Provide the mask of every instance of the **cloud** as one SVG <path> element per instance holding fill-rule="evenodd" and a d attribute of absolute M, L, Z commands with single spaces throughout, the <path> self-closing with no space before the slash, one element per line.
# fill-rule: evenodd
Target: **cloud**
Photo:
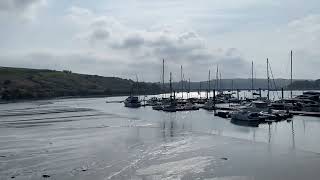
<path fill-rule="evenodd" d="M 126 63 L 116 57 L 108 55 L 102 54 L 78 51 L 72 52 L 59 52 L 51 50 L 39 50 L 20 54 L 16 54 L 0 55 L 1 62 L 1 66 L 14 67 L 34 68 L 39 69 L 69 70 L 71 70 L 74 72 L 88 74 L 93 74 L 109 76 L 117 76 L 126 77 L 120 72 L 125 72 Z"/>
<path fill-rule="evenodd" d="M 314 43 L 318 43 L 320 39 L 320 14 L 309 14 L 309 15 L 296 19 L 288 23 L 286 27 L 285 27 L 281 30 L 280 31 L 287 34 L 289 38 L 289 40 L 293 42 L 292 44 L 296 45 L 300 49 L 308 49 L 312 48 L 313 49 L 317 48 Z"/>
<path fill-rule="evenodd" d="M 72 52 L 71 48 L 68 52 L 61 50 L 44 50 L 38 49 L 20 54 L 2 55 L 2 66 L 13 66 L 55 69 L 60 70 L 67 69 L 77 72 L 110 76 L 114 75 L 126 78 L 134 78 L 136 73 L 147 81 L 159 81 L 161 73 L 162 59 L 165 59 L 166 65 L 166 74 L 173 72 L 175 81 L 180 79 L 180 65 L 183 65 L 186 78 L 191 78 L 191 80 L 202 80 L 207 79 L 207 73 L 210 68 L 213 72 L 217 65 L 222 69 L 223 77 L 241 77 L 248 72 L 247 63 L 239 51 L 234 48 L 221 48 L 215 49 L 209 48 L 206 41 L 201 35 L 191 28 L 187 28 L 178 30 L 169 26 L 151 26 L 151 28 L 139 28 L 127 25 L 118 19 L 110 16 L 98 14 L 87 9 L 74 6 L 68 10 L 66 16 L 66 22 L 76 30 L 73 41 L 77 41 L 77 49 Z M 234 71 L 234 67 L 237 67 L 237 72 Z"/>
<path fill-rule="evenodd" d="M 38 9 L 40 7 L 46 4 L 46 0 L 1 0 L 0 3 L 0 16 L 14 16 L 25 19 L 33 19 L 36 14 L 36 12 Z"/>

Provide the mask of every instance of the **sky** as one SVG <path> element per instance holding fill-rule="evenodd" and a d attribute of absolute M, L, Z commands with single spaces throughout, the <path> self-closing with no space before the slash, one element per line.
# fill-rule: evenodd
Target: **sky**
<path fill-rule="evenodd" d="M 267 77 L 266 61 L 268 57 L 270 64 L 273 78 L 290 78 L 290 51 L 293 50 L 293 78 L 298 79 L 320 79 L 320 15 L 320 0 L 214 0 L 163 0 L 159 1 L 141 0 L 41 0 L 0 0 L 0 66 L 35 68 L 59 70 L 69 70 L 79 73 L 135 79 L 137 75 L 140 80 L 156 82 L 161 80 L 162 59 L 165 59 L 165 80 L 169 80 L 169 72 L 173 72 L 173 80 L 180 81 L 180 66 L 183 66 L 184 79 L 191 79 L 191 81 L 207 80 L 209 69 L 211 73 L 211 78 L 215 78 L 218 65 L 222 78 L 251 78 L 251 62 L 254 61 L 254 77 L 263 78 Z"/>

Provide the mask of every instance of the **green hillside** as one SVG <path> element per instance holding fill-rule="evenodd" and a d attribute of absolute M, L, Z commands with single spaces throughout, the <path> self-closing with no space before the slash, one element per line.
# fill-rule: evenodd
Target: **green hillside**
<path fill-rule="evenodd" d="M 113 77 L 105 77 L 94 75 L 88 75 L 73 73 L 69 71 L 60 71 L 46 70 L 32 69 L 18 68 L 0 67 L 0 96 L 3 100 L 26 99 L 36 99 L 69 96 L 93 96 L 104 95 L 108 96 L 115 95 L 126 95 L 132 92 L 141 94 L 146 93 L 150 94 L 157 93 L 161 90 L 158 85 L 154 83 L 135 83 L 134 81 L 130 80 Z"/>

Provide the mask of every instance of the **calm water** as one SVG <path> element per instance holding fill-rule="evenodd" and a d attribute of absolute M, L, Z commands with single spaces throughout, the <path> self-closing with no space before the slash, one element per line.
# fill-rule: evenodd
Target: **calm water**
<path fill-rule="evenodd" d="M 123 97 L 113 98 L 71 99 L 8 104 L 0 105 L 0 179 L 43 179 L 43 175 L 49 175 L 51 179 L 216 179 L 230 180 L 255 179 L 318 179 L 320 164 L 320 118 L 295 116 L 291 122 L 285 121 L 269 125 L 263 124 L 256 128 L 234 125 L 228 120 L 217 117 L 211 112 L 203 110 L 188 112 L 167 113 L 154 111 L 150 107 L 135 109 L 129 109 L 118 103 L 105 103 L 106 100 L 123 100 Z"/>

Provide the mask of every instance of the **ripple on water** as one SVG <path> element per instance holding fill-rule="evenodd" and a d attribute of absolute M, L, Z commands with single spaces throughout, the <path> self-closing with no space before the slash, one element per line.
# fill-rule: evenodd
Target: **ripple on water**
<path fill-rule="evenodd" d="M 197 156 L 199 157 L 195 157 L 187 159 L 176 161 L 169 162 L 156 165 L 152 165 L 148 167 L 139 169 L 135 173 L 139 176 L 150 176 L 154 178 L 168 179 L 176 178 L 174 179 L 179 179 L 188 174 L 198 174 L 204 172 L 205 172 L 205 168 L 211 165 L 211 162 L 215 160 L 215 158 L 210 156 Z"/>

